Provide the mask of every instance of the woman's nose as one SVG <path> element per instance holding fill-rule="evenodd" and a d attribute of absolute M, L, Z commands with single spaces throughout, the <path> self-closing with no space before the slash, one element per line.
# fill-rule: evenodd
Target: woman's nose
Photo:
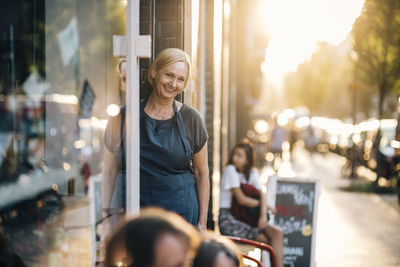
<path fill-rule="evenodd" d="M 172 86 L 175 87 L 177 86 L 177 79 L 173 79 L 171 82 Z"/>

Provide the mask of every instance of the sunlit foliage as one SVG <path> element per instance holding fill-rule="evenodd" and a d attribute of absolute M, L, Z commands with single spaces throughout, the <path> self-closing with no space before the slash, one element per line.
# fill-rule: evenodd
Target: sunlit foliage
<path fill-rule="evenodd" d="M 366 85 L 374 87 L 375 91 L 378 96 L 378 115 L 380 119 L 394 110 L 388 103 L 393 102 L 394 96 L 393 92 L 398 95 L 400 91 L 400 0 L 366 0 L 364 6 L 361 16 L 356 21 L 353 26 L 352 34 L 354 39 L 354 44 L 353 48 L 356 54 L 355 62 L 356 74 Z"/>
<path fill-rule="evenodd" d="M 353 68 L 349 56 L 349 52 L 351 49 L 351 41 L 349 38 L 337 46 L 323 42 L 319 43 L 317 51 L 313 54 L 311 58 L 299 65 L 296 71 L 286 75 L 284 82 L 285 90 L 285 97 L 291 106 L 307 106 L 313 115 L 323 115 L 332 117 L 347 118 L 351 116 L 353 101 L 352 96 L 348 89 L 349 84 L 353 81 Z M 369 101 L 359 102 L 357 111 L 366 111 L 370 105 Z M 359 97 L 361 99 L 363 93 L 362 91 Z M 368 116 L 368 113 L 363 116 Z"/>

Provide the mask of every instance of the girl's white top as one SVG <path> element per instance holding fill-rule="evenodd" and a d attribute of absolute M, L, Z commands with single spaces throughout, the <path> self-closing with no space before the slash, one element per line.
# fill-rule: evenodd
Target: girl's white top
<path fill-rule="evenodd" d="M 232 193 L 231 189 L 240 187 L 240 183 L 246 183 L 250 184 L 254 186 L 259 190 L 261 189 L 261 185 L 259 179 L 259 175 L 256 169 L 251 169 L 249 181 L 246 180 L 244 174 L 238 172 L 233 165 L 228 165 L 224 170 L 221 180 L 220 187 L 220 208 L 231 208 Z"/>

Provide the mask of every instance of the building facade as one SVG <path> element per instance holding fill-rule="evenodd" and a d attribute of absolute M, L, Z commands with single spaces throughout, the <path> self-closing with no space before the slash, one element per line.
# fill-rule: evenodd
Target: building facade
<path fill-rule="evenodd" d="M 239 139 L 246 136 L 251 107 L 251 99 L 257 98 L 257 70 L 263 43 L 257 42 L 258 46 L 247 43 L 249 36 L 246 19 L 251 13 L 250 4 L 243 0 L 143 0 L 139 1 L 91 0 L 86 1 L 68 0 L 3 1 L 0 24 L 0 80 L 0 139 L 0 233 L 9 243 L 10 248 L 28 264 L 56 265 L 63 261 L 69 266 L 89 266 L 99 259 L 98 249 L 102 223 L 101 204 L 101 178 L 104 167 L 104 130 L 116 107 L 126 105 L 133 110 L 138 109 L 139 101 L 132 100 L 146 97 L 148 93 L 147 70 L 156 54 L 167 47 L 179 47 L 190 55 L 193 67 L 192 84 L 178 99 L 199 110 L 205 120 L 209 136 L 208 148 L 211 188 L 208 228 L 216 229 L 218 211 L 219 179 L 230 148 Z M 113 36 L 132 36 L 132 20 L 138 27 L 137 35 L 149 35 L 151 39 L 151 57 L 138 59 L 136 79 L 128 80 L 128 93 L 124 93 L 118 70 L 119 57 L 114 56 Z M 133 167 L 128 164 L 128 173 L 134 182 L 128 185 L 128 194 L 132 193 L 130 204 L 138 201 L 135 185 L 139 178 Z M 134 151 L 128 154 L 128 161 L 137 164 L 138 147 L 134 145 L 139 136 L 130 131 L 127 135 Z M 131 53 L 129 67 L 132 72 L 134 58 Z M 134 117 L 128 119 L 131 126 L 137 123 Z M 128 206 L 133 213 L 137 212 L 134 205 Z"/>

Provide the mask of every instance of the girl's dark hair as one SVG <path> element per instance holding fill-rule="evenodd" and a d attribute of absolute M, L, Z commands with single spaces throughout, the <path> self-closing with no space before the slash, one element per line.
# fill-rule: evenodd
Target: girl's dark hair
<path fill-rule="evenodd" d="M 216 258 L 222 253 L 230 259 L 231 259 L 236 267 L 243 267 L 242 257 L 239 250 L 234 243 L 224 237 L 220 236 L 213 235 L 207 236 L 207 234 L 205 238 L 202 242 L 198 250 L 193 262 L 193 267 L 210 267 L 215 266 Z"/>
<path fill-rule="evenodd" d="M 230 152 L 228 160 L 228 165 L 231 164 L 233 165 L 233 156 L 236 149 L 239 148 L 243 149 L 245 151 L 246 157 L 248 162 L 244 168 L 243 172 L 247 181 L 250 177 L 250 174 L 251 170 L 254 166 L 255 162 L 255 157 L 254 148 L 250 141 L 247 139 L 243 139 L 237 143 L 232 149 Z"/>

